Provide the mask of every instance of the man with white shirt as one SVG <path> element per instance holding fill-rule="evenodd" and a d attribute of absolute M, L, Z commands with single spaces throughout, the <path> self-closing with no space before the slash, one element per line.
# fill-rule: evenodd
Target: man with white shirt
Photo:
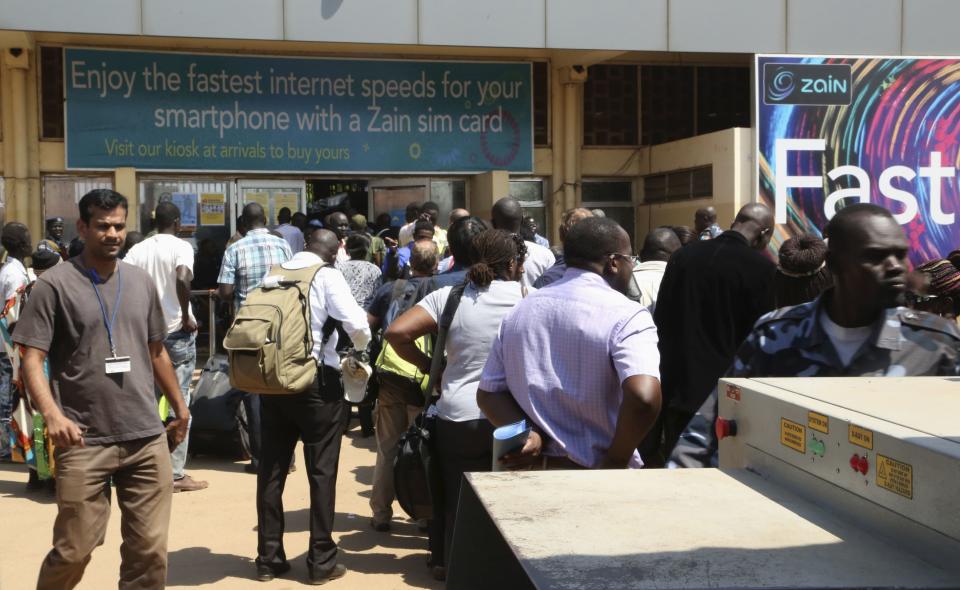
<path fill-rule="evenodd" d="M 277 220 L 279 224 L 275 229 L 287 242 L 290 247 L 292 253 L 295 254 L 303 250 L 304 242 L 303 231 L 291 223 L 292 219 L 291 210 L 287 207 L 282 207 L 278 213 Z"/>
<path fill-rule="evenodd" d="M 193 276 L 194 251 L 189 243 L 177 237 L 180 227 L 181 213 L 173 202 L 160 202 L 155 211 L 155 226 L 157 233 L 132 247 L 123 261 L 143 269 L 153 279 L 160 301 L 167 329 L 167 335 L 163 343 L 173 365 L 186 405 L 190 405 L 190 385 L 196 362 L 196 320 L 190 305 L 190 286 Z M 184 472 L 188 449 L 189 434 L 171 453 L 174 492 L 202 490 L 209 486 L 207 482 L 195 480 Z"/>
<path fill-rule="evenodd" d="M 329 318 L 339 321 L 357 350 L 364 350 L 371 337 L 366 313 L 355 301 L 342 274 L 334 268 L 339 242 L 337 235 L 326 229 L 312 228 L 307 232 L 304 250 L 280 265 L 280 270 L 302 270 L 325 263 L 314 275 L 309 294 L 312 352 L 318 363 L 318 378 L 308 389 L 298 394 L 262 397 L 262 447 L 257 486 L 258 542 L 257 580 L 267 581 L 290 570 L 282 542 L 284 526 L 282 492 L 297 441 L 303 440 L 304 457 L 310 490 L 310 540 L 307 554 L 308 580 L 310 584 L 321 584 L 344 575 L 347 569 L 337 562 L 337 545 L 332 537 L 335 503 L 337 468 L 342 437 L 344 404 L 339 357 L 337 353 L 338 336 L 335 330 L 323 344 L 324 326 Z M 278 272 L 275 266 L 270 274 Z"/>
<path fill-rule="evenodd" d="M 31 282 L 22 260 L 31 253 L 31 240 L 29 230 L 23 223 L 11 222 L 4 226 L 0 235 L 0 242 L 7 253 L 7 261 L 0 270 L 0 293 L 4 301 L 0 307 L 3 311 L 1 317 L 5 318 L 7 335 L 12 330 L 19 316 L 19 311 L 22 304 L 21 292 Z M 4 351 L 8 346 L 0 347 L 0 405 L 0 458 L 8 458 L 10 454 L 9 443 L 11 414 L 13 410 L 13 367 L 10 359 Z"/>
<path fill-rule="evenodd" d="M 654 313 L 659 290 L 670 256 L 682 246 L 674 230 L 664 227 L 653 229 L 646 237 L 640 255 L 640 263 L 633 269 L 633 284 L 628 295 L 650 310 L 651 314 Z"/>
<path fill-rule="evenodd" d="M 520 282 L 526 287 L 532 287 L 537 280 L 543 273 L 554 265 L 556 261 L 554 254 L 549 249 L 531 241 L 525 241 L 527 249 L 527 256 L 524 262 L 524 271 Z M 496 202 L 491 210 L 493 228 L 519 234 L 523 218 L 523 211 L 519 201 L 510 197 L 505 197 Z"/>

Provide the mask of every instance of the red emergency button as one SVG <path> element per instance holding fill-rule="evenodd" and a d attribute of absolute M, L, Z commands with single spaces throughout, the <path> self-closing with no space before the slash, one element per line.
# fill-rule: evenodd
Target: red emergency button
<path fill-rule="evenodd" d="M 858 469 L 861 474 L 866 475 L 869 470 L 869 463 L 866 454 L 859 459 L 858 464 Z"/>
<path fill-rule="evenodd" d="M 727 437 L 736 436 L 737 434 L 737 424 L 735 420 L 728 420 L 721 417 L 718 417 L 715 422 L 715 431 L 718 439 L 723 439 Z"/>

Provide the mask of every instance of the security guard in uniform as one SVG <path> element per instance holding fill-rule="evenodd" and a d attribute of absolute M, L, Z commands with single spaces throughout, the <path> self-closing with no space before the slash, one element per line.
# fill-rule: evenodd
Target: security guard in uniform
<path fill-rule="evenodd" d="M 62 241 L 65 227 L 63 217 L 51 217 L 46 219 L 45 225 L 46 227 L 46 236 L 38 244 L 37 249 L 41 251 L 50 251 L 59 255 L 62 260 L 68 259 L 67 245 Z"/>
<path fill-rule="evenodd" d="M 902 307 L 906 286 L 908 242 L 889 210 L 870 204 L 857 204 L 842 209 L 827 225 L 828 247 L 826 262 L 834 278 L 835 286 L 810 303 L 780 309 L 763 316 L 737 352 L 727 377 L 935 376 L 960 376 L 960 330 L 957 325 L 936 315 Z M 715 459 L 716 441 L 712 428 L 717 403 L 715 390 L 685 432 L 671 457 L 671 462 L 679 466 L 691 467 L 708 466 Z"/>
<path fill-rule="evenodd" d="M 960 331 L 955 324 L 932 314 L 903 308 L 906 284 L 908 241 L 888 210 L 875 205 L 858 204 L 840 210 L 827 226 L 829 241 L 826 261 L 836 285 L 811 303 L 775 311 L 761 319 L 736 355 L 730 376 L 907 376 L 960 374 Z"/>

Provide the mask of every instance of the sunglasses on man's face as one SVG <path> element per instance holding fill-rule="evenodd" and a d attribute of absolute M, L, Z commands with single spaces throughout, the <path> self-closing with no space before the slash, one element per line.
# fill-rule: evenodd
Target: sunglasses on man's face
<path fill-rule="evenodd" d="M 614 253 L 609 255 L 611 259 L 614 258 L 622 258 L 630 261 L 632 265 L 636 266 L 640 261 L 638 256 L 616 253 Z"/>

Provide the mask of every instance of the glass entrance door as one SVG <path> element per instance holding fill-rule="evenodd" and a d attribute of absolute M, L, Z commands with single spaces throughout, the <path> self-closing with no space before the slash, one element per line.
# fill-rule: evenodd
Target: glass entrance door
<path fill-rule="evenodd" d="M 268 226 L 273 226 L 277 224 L 277 216 L 280 210 L 285 207 L 290 209 L 291 213 L 299 212 L 306 212 L 306 197 L 305 182 L 297 180 L 267 180 L 245 179 L 237 181 L 238 195 L 235 205 L 235 210 L 231 220 L 231 233 L 236 231 L 235 222 L 245 204 L 252 202 L 256 202 L 262 205 L 266 214 Z"/>
<path fill-rule="evenodd" d="M 442 227 L 447 227 L 449 214 L 454 208 L 463 208 L 467 207 L 466 187 L 467 183 L 465 179 L 453 178 L 385 178 L 372 180 L 368 183 L 371 219 L 382 213 L 391 215 L 391 224 L 397 226 L 405 224 L 405 207 L 411 203 L 422 204 L 427 201 L 433 201 L 438 205 L 439 211 L 438 224 Z"/>

